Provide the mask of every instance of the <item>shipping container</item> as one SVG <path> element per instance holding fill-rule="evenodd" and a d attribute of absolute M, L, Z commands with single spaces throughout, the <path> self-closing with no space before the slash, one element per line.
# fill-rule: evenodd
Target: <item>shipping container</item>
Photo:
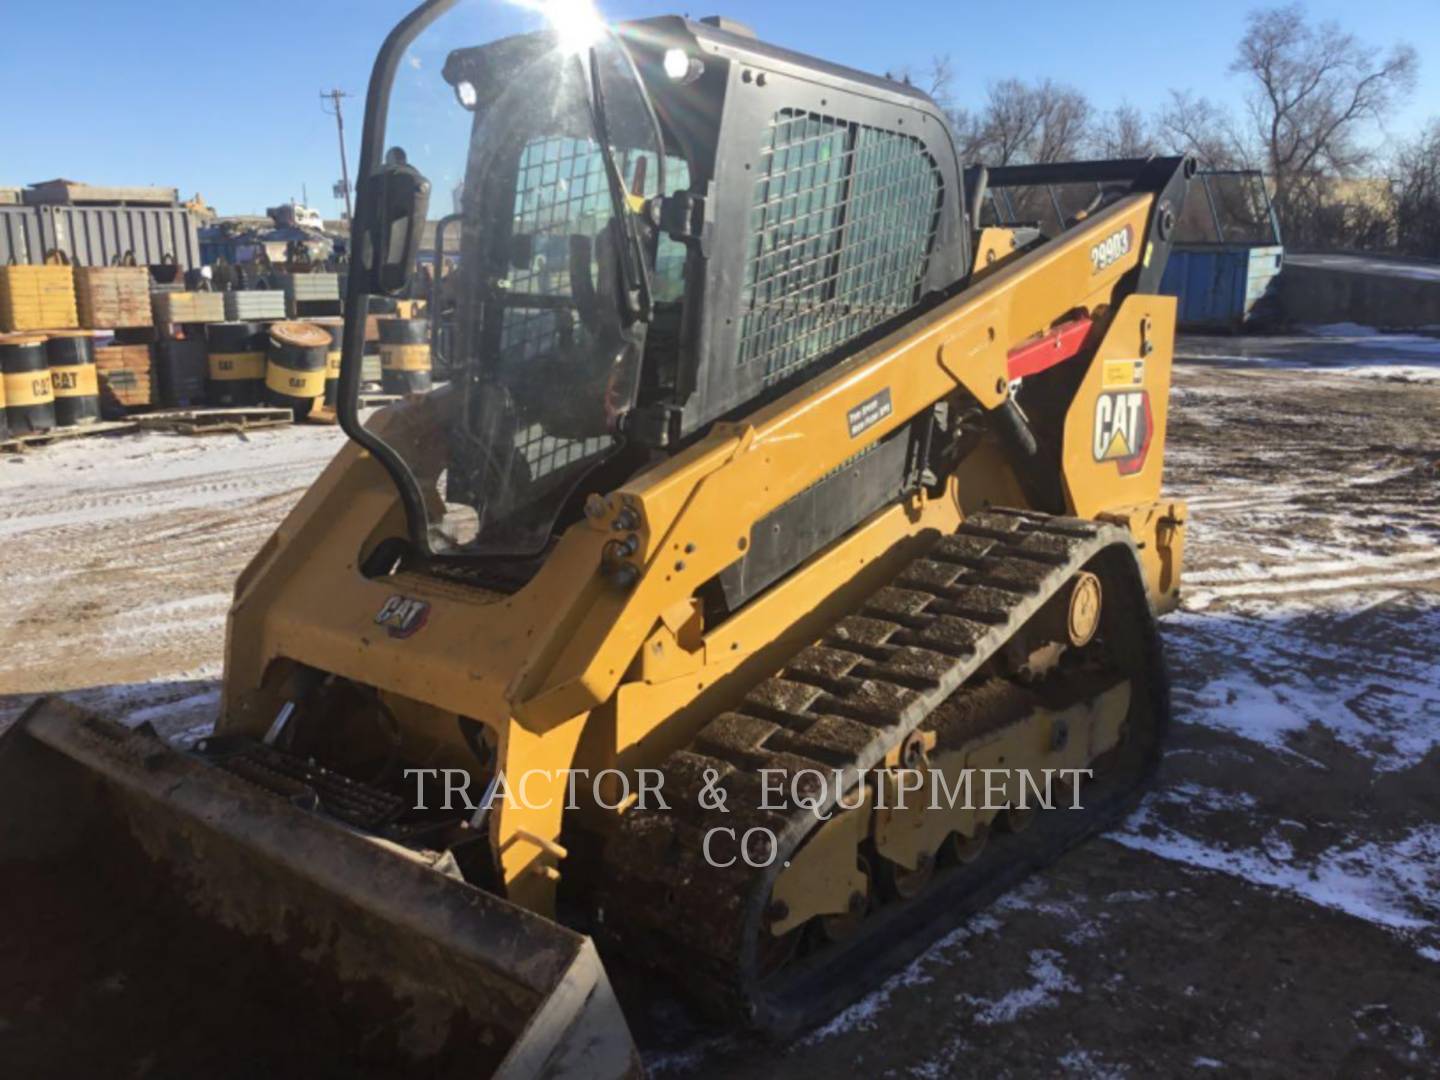
<path fill-rule="evenodd" d="M 185 271 L 201 266 L 196 219 L 184 208 L 42 206 L 0 206 L 0 263 L 41 264 L 51 250 L 64 253 L 75 266 L 108 266 L 132 252 L 138 265 L 156 265 L 172 259 Z"/>
<path fill-rule="evenodd" d="M 53 248 L 66 252 L 74 265 L 93 266 L 111 265 L 128 253 L 133 253 L 136 263 L 142 265 L 158 265 L 172 260 L 184 270 L 196 269 L 201 265 L 197 227 L 194 215 L 182 208 L 47 206 L 35 207 L 40 216 L 41 235 L 47 249 Z"/>
<path fill-rule="evenodd" d="M 0 205 L 0 265 L 43 263 L 44 250 L 41 241 L 38 211 L 32 208 L 12 205 Z"/>

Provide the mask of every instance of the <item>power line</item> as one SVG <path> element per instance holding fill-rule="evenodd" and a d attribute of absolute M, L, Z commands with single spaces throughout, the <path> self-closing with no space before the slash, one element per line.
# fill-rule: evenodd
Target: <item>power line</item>
<path fill-rule="evenodd" d="M 336 118 L 339 143 L 341 170 L 342 175 L 340 185 L 343 191 L 347 221 L 352 218 L 351 194 L 345 148 L 342 99 L 352 96 L 338 89 L 321 92 L 322 110 L 328 114 L 332 114 L 332 108 L 328 108 L 325 103 L 329 102 L 333 108 L 333 114 Z"/>

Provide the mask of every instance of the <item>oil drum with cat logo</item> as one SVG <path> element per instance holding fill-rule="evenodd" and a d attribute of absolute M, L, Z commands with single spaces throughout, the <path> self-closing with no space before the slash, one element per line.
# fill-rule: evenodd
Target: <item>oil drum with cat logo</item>
<path fill-rule="evenodd" d="M 326 355 L 326 377 L 323 401 L 325 406 L 332 408 L 336 405 L 337 399 L 343 343 L 344 319 L 337 317 L 321 317 L 308 320 L 312 325 L 320 327 L 330 335 L 330 342 Z"/>
<path fill-rule="evenodd" d="M 382 375 L 382 389 L 385 393 L 406 395 L 427 393 L 432 387 L 431 354 L 429 340 L 429 319 L 381 318 L 379 328 Z"/>
<path fill-rule="evenodd" d="M 327 354 L 331 346 L 331 336 L 326 329 L 306 322 L 279 322 L 271 325 L 266 372 L 266 398 L 274 404 L 290 408 L 297 421 L 307 416 L 317 400 L 322 399 L 325 391 Z"/>
<path fill-rule="evenodd" d="M 228 407 L 245 407 L 259 404 L 263 401 L 269 336 L 266 325 L 258 322 L 233 321 L 209 324 L 206 328 L 207 362 L 206 396 L 211 405 Z"/>
<path fill-rule="evenodd" d="M 47 362 L 44 337 L 36 335 L 18 335 L 0 339 L 0 372 L 3 376 L 7 425 L 12 436 L 50 431 L 56 426 L 54 389 Z"/>
<path fill-rule="evenodd" d="M 101 416 L 98 376 L 95 361 L 93 336 L 88 332 L 61 333 L 49 335 L 45 346 L 54 397 L 55 418 L 57 426 L 64 427 L 95 423 Z"/>

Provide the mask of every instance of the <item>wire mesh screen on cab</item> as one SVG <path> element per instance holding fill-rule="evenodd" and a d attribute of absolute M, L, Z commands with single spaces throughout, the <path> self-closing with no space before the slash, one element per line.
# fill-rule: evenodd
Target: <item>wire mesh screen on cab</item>
<path fill-rule="evenodd" d="M 768 386 L 917 303 L 936 234 L 943 191 L 942 176 L 920 139 L 811 112 L 789 109 L 778 112 L 767 128 L 762 142 L 751 214 L 738 364 L 763 364 L 763 382 Z"/>
<path fill-rule="evenodd" d="M 557 136 L 531 140 L 522 152 L 516 186 L 512 230 L 514 235 L 528 235 L 534 239 L 534 256 L 525 268 L 512 268 L 508 287 L 513 294 L 559 297 L 572 296 L 567 244 L 572 233 L 595 238 L 610 219 L 612 208 L 603 159 L 593 140 Z M 560 309 L 510 307 L 503 311 L 500 348 L 504 364 L 524 367 L 560 349 L 573 348 L 574 320 Z M 547 434 L 539 424 L 527 424 L 516 431 L 517 450 L 528 465 L 532 480 L 541 478 L 571 463 L 599 452 L 613 441 L 612 435 L 586 439 L 558 438 Z"/>

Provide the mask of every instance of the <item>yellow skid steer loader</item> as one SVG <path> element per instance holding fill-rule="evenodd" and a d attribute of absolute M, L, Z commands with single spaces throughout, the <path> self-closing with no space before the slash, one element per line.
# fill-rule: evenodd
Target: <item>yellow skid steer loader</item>
<path fill-rule="evenodd" d="M 657 18 L 607 27 L 582 5 L 429 1 L 394 28 L 377 59 L 367 101 L 337 414 L 350 439 L 238 579 L 228 622 L 222 706 L 213 734 L 189 750 L 49 699 L 0 738 L 0 857 L 12 898 L 0 945 L 8 977 L 0 1002 L 35 1019 L 1 1034 L 22 1072 L 68 1074 L 88 1060 L 190 1075 L 295 1068 L 616 1077 L 641 1065 L 599 953 L 724 1019 L 783 1035 L 827 1015 L 1004 888 L 1117 818 L 1155 762 L 1169 706 L 1155 618 L 1177 601 L 1186 509 L 1160 492 L 1176 305 L 1158 287 L 1194 164 L 1182 157 L 965 170 L 941 110 L 915 89 L 774 47 L 726 19 Z M 441 271 L 426 314 L 441 363 L 399 404 L 362 410 L 366 317 L 411 288 L 423 260 Z M 152 1011 L 125 1004 L 145 978 L 169 980 L 168 1025 L 140 1055 Z M 936 799 L 984 774 L 986 799 Z M 1030 802 L 1039 777 L 1060 779 L 1064 796 Z"/>

